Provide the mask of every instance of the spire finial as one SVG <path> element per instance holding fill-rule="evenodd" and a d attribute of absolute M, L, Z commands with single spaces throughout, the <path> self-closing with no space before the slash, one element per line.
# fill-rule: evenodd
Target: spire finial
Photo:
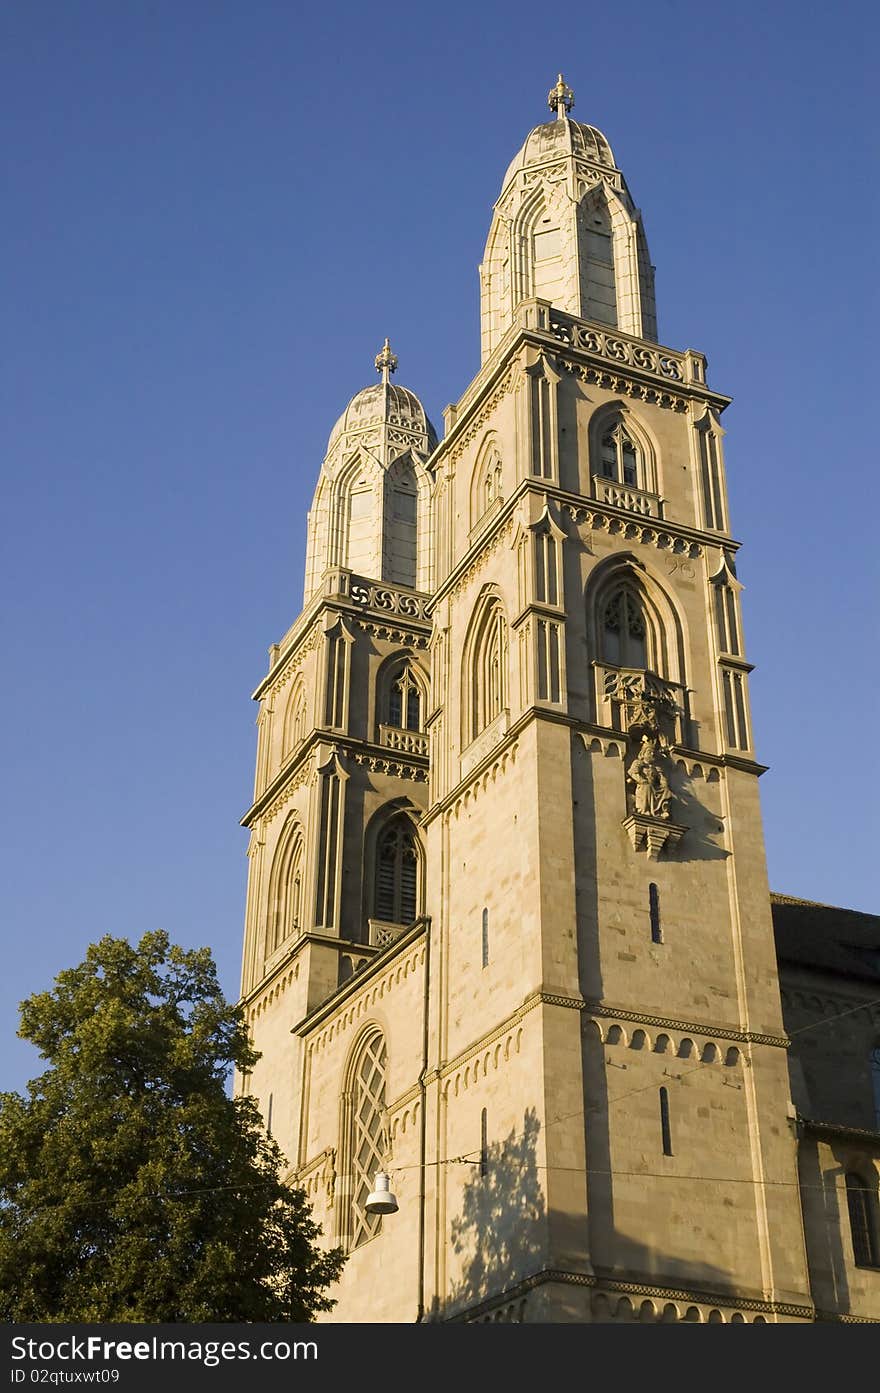
<path fill-rule="evenodd" d="M 383 348 L 375 359 L 375 365 L 377 372 L 381 373 L 383 383 L 388 383 L 390 374 L 396 371 L 398 364 L 397 356 L 391 351 L 389 339 L 386 337 Z"/>
<path fill-rule="evenodd" d="M 548 95 L 548 104 L 551 110 L 556 112 L 557 119 L 564 120 L 574 104 L 574 94 L 571 88 L 567 86 L 561 73 L 559 73 L 557 83 L 550 91 Z"/>

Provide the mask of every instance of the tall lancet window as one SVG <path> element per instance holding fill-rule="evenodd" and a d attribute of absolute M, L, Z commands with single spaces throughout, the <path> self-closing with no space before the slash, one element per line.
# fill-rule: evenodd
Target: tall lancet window
<path fill-rule="evenodd" d="M 395 924 L 410 924 L 416 919 L 418 911 L 419 864 L 415 830 L 408 818 L 402 814 L 393 819 L 383 831 L 377 841 L 375 880 L 374 911 L 376 919 Z"/>
<path fill-rule="evenodd" d="M 351 1086 L 348 1100 L 350 1111 L 348 1147 L 350 1159 L 351 1199 L 349 1222 L 349 1246 L 353 1249 L 372 1238 L 379 1230 L 382 1216 L 366 1212 L 366 1201 L 372 1189 L 376 1173 L 383 1168 L 387 1146 L 385 1127 L 385 1099 L 387 1055 L 384 1037 L 378 1030 L 364 1042 L 355 1060 L 351 1074 Z"/>
<path fill-rule="evenodd" d="M 303 837 L 302 830 L 298 824 L 292 823 L 286 829 L 281 838 L 273 866 L 270 883 L 269 908 L 265 945 L 265 957 L 266 961 L 288 939 L 299 932 L 302 926 Z"/>
<path fill-rule="evenodd" d="M 507 702 L 507 626 L 501 601 L 495 600 L 488 605 L 483 615 L 473 654 L 472 693 L 472 739 L 499 717 Z"/>
<path fill-rule="evenodd" d="M 602 657 L 608 662 L 617 666 L 632 668 L 647 668 L 648 661 L 647 628 L 643 609 L 636 595 L 630 586 L 624 584 L 615 589 L 604 604 L 601 614 L 601 637 Z"/>
<path fill-rule="evenodd" d="M 392 583 L 415 588 L 417 578 L 417 484 L 414 468 L 408 459 L 398 460 L 389 472 L 386 494 L 386 521 L 384 545 L 383 574 Z"/>
<path fill-rule="evenodd" d="M 609 213 L 605 203 L 597 200 L 586 210 L 582 246 L 585 253 L 582 275 L 584 281 L 585 317 L 595 322 L 612 326 L 618 325 L 612 230 Z"/>

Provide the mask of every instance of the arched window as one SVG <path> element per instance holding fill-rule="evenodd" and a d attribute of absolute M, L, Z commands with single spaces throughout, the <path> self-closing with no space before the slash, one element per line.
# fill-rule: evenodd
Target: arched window
<path fill-rule="evenodd" d="M 387 723 L 394 727 L 411 731 L 421 731 L 421 696 L 419 688 L 414 679 L 409 664 L 406 664 L 392 680 L 388 700 Z"/>
<path fill-rule="evenodd" d="M 856 1172 L 848 1172 L 845 1177 L 854 1262 L 858 1266 L 875 1268 L 880 1266 L 880 1250 L 878 1246 L 875 1211 L 876 1205 L 876 1193 L 863 1176 Z"/>
<path fill-rule="evenodd" d="M 483 493 L 484 511 L 489 508 L 496 499 L 500 500 L 503 496 L 502 487 L 502 469 L 501 462 L 497 455 L 492 455 L 486 467 L 483 479 Z"/>
<path fill-rule="evenodd" d="M 641 453 L 619 418 L 602 433 L 600 448 L 600 472 L 603 477 L 631 487 L 644 487 Z"/>
<path fill-rule="evenodd" d="M 472 725 L 471 738 L 475 737 L 498 717 L 507 704 L 507 627 L 503 608 L 499 600 L 492 600 L 482 615 L 472 655 L 471 693 L 472 699 Z"/>
<path fill-rule="evenodd" d="M 355 1248 L 375 1235 L 380 1228 L 381 1216 L 366 1212 L 366 1200 L 372 1190 L 376 1173 L 383 1168 L 387 1143 L 385 1128 L 385 1095 L 387 1064 L 387 1053 L 383 1035 L 377 1031 L 363 1043 L 354 1061 L 351 1076 L 348 1150 L 350 1158 L 351 1200 L 348 1230 L 350 1248 Z"/>
<path fill-rule="evenodd" d="M 647 626 L 643 607 L 637 595 L 629 585 L 623 584 L 613 590 L 602 606 L 600 618 L 600 641 L 602 658 L 613 665 L 631 668 L 646 668 L 648 664 Z"/>
<path fill-rule="evenodd" d="M 598 191 L 584 205 L 581 212 L 580 245 L 582 252 L 581 281 L 585 303 L 584 317 L 592 321 L 613 326 L 618 325 L 615 269 L 614 265 L 612 225 L 607 204 Z"/>
<path fill-rule="evenodd" d="M 283 738 L 283 753 L 285 757 L 297 749 L 305 737 L 306 729 L 306 703 L 304 689 L 301 682 L 297 681 L 291 691 L 285 715 Z"/>
<path fill-rule="evenodd" d="M 411 462 L 405 458 L 396 462 L 386 477 L 386 503 L 383 575 L 393 584 L 415 587 L 417 581 L 418 493 L 416 474 Z"/>
<path fill-rule="evenodd" d="M 415 830 L 407 815 L 401 814 L 392 819 L 379 836 L 376 847 L 375 889 L 374 896 L 374 917 L 379 920 L 396 924 L 410 924 L 418 915 L 419 860 Z"/>
<path fill-rule="evenodd" d="M 482 443 L 478 451 L 471 480 L 470 501 L 470 525 L 473 529 L 490 511 L 495 512 L 503 497 L 503 474 L 501 454 L 494 434 L 490 433 Z"/>
<path fill-rule="evenodd" d="M 265 960 L 269 958 L 286 940 L 300 931 L 302 911 L 303 852 L 304 848 L 302 829 L 295 823 L 283 832 L 271 873 L 265 951 Z"/>

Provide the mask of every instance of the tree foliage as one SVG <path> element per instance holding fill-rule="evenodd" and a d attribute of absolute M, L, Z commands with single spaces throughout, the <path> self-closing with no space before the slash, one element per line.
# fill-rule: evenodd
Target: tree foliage
<path fill-rule="evenodd" d="M 250 1046 L 241 1011 L 223 1000 L 210 951 L 172 947 L 165 932 L 147 933 L 137 946 L 108 935 L 89 948 L 83 963 L 58 975 L 53 989 L 22 1002 L 20 1035 L 34 1043 L 51 1067 L 28 1085 L 28 1095 L 0 1093 L 0 1320 L 37 1322 L 306 1321 L 335 1304 L 324 1293 L 343 1267 L 340 1250 L 322 1251 L 303 1191 L 282 1183 L 284 1157 L 265 1131 L 254 1099 L 227 1096 L 229 1066 L 250 1071 L 258 1057 Z"/>

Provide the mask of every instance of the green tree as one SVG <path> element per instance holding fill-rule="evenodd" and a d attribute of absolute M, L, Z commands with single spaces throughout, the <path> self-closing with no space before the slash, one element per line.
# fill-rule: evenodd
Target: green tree
<path fill-rule="evenodd" d="M 249 1071 L 258 1057 L 250 1046 L 241 1011 L 223 1000 L 210 950 L 183 951 L 159 931 L 145 934 L 138 946 L 108 935 L 89 948 L 83 963 L 58 975 L 53 989 L 22 1002 L 20 1035 L 33 1042 L 51 1066 L 21 1094 L 0 1093 L 0 1319 L 8 1321 L 307 1321 L 333 1305 L 325 1289 L 339 1275 L 343 1261 L 341 1250 L 321 1251 L 304 1192 L 281 1182 L 285 1158 L 265 1131 L 253 1098 L 230 1098 L 225 1089 L 231 1065 Z"/>

